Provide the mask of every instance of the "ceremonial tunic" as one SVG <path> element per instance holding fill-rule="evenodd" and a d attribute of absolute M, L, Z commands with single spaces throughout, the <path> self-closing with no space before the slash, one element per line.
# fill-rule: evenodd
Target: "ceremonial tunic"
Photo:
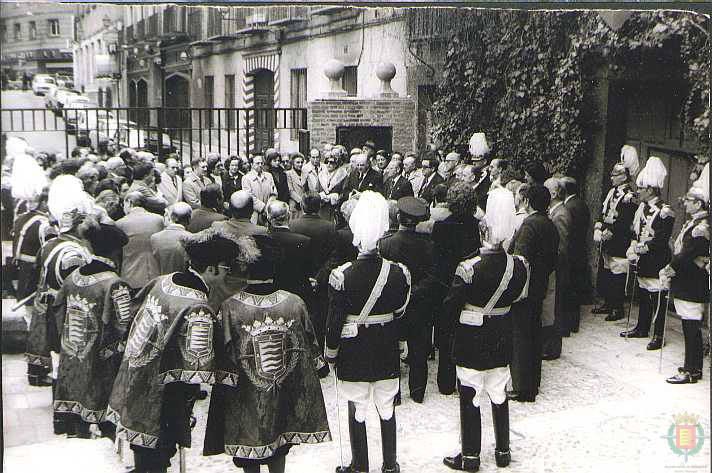
<path fill-rule="evenodd" d="M 124 348 L 126 333 L 133 317 L 129 287 L 116 273 L 114 266 L 95 258 L 92 262 L 76 270 L 66 279 L 53 304 L 52 311 L 56 316 L 61 346 L 58 374 L 54 404 L 55 413 L 78 414 L 83 421 L 97 424 L 105 421 L 108 401 Z"/>
<path fill-rule="evenodd" d="M 454 333 L 453 356 L 461 383 L 475 389 L 477 393 L 473 403 L 479 407 L 481 391 L 487 391 L 493 403 L 500 404 L 506 399 L 504 388 L 510 377 L 508 366 L 512 355 L 512 324 L 510 314 L 512 304 L 527 297 L 529 284 L 529 265 L 524 257 L 508 255 L 502 249 L 490 250 L 483 248 L 478 257 L 465 260 L 458 265 L 450 291 L 444 303 L 444 327 L 448 333 Z"/>
<path fill-rule="evenodd" d="M 661 290 L 659 278 L 659 271 L 668 264 L 671 258 L 671 252 L 669 244 L 675 219 L 674 212 L 670 206 L 657 198 L 647 203 L 643 202 L 639 205 L 634 218 L 632 240 L 627 254 L 633 254 L 635 247 L 645 245 L 647 252 L 639 254 L 637 265 L 637 277 L 640 287 L 651 292 L 657 292 Z"/>
<path fill-rule="evenodd" d="M 340 390 L 347 399 L 356 402 L 356 419 L 361 423 L 365 418 L 365 402 L 368 397 L 369 383 L 376 385 L 376 404 L 382 419 L 390 419 L 392 411 L 392 401 L 397 391 L 400 371 L 399 340 L 404 338 L 398 321 L 405 312 L 410 298 L 411 289 L 410 274 L 405 265 L 391 262 L 375 254 L 359 255 L 356 260 L 338 267 L 332 271 L 329 280 L 329 311 L 327 325 L 325 355 L 328 360 L 336 359 L 337 377 L 342 381 Z M 389 271 L 382 283 L 382 291 L 369 310 L 362 314 L 367 303 L 372 297 L 374 287 L 385 270 Z"/>
<path fill-rule="evenodd" d="M 25 356 L 28 364 L 42 367 L 46 369 L 52 369 L 50 351 L 59 351 L 59 347 L 52 343 L 59 338 L 56 333 L 57 328 L 54 320 L 47 316 L 48 308 L 53 302 L 65 279 L 75 269 L 88 261 L 89 252 L 80 240 L 71 235 L 65 233 L 45 243 L 39 254 L 40 275 L 33 307 L 33 314 L 29 330 Z"/>
<path fill-rule="evenodd" d="M 44 242 L 44 231 L 49 225 L 48 217 L 46 213 L 34 210 L 16 217 L 13 228 L 13 256 L 17 269 L 17 289 L 16 296 L 17 300 L 22 300 L 36 290 L 39 279 L 39 269 L 37 265 L 37 255 Z"/>
<path fill-rule="evenodd" d="M 117 435 L 124 438 L 133 446 L 150 448 L 167 448 L 174 451 L 175 444 L 190 448 L 190 435 L 189 418 L 192 400 L 199 386 L 190 386 L 214 381 L 214 342 L 216 318 L 207 302 L 207 288 L 199 277 L 192 273 L 174 273 L 155 278 L 142 289 L 134 302 L 140 305 L 130 329 L 123 359 L 110 397 L 107 419 L 116 425 Z M 236 378 L 222 381 L 235 384 Z"/>
<path fill-rule="evenodd" d="M 240 379 L 237 386 L 231 383 L 215 385 L 212 392 L 205 439 L 204 455 L 225 453 L 234 457 L 238 466 L 254 463 L 266 463 L 273 457 L 286 453 L 291 445 L 306 443 L 319 443 L 331 440 L 321 386 L 315 371 L 325 365 L 317 343 L 306 306 L 298 296 L 282 290 L 273 291 L 271 287 L 248 286 L 245 290 L 225 301 L 220 310 L 222 325 L 222 344 L 216 348 L 216 366 L 219 372 L 230 373 L 225 379 Z"/>

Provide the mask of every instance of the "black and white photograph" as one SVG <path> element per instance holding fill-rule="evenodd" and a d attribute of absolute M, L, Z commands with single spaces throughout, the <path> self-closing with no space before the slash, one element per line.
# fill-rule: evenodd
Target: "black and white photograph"
<path fill-rule="evenodd" d="M 0 127 L 2 279 L 2 470 L 11 473 L 410 473 L 481 472 L 558 473 L 703 473 L 712 470 L 710 410 L 710 207 L 712 8 L 705 3 L 671 3 L 397 2 L 80 2 L 0 0 Z"/>

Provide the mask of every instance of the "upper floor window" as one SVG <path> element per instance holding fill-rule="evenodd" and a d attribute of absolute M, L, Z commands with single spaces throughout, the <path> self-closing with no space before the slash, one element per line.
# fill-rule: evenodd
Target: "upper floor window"
<path fill-rule="evenodd" d="M 35 21 L 31 21 L 30 23 L 29 21 L 29 39 L 32 40 L 36 39 L 37 35 L 37 30 L 36 23 Z"/>
<path fill-rule="evenodd" d="M 0 24 L 0 41 L 4 42 L 5 41 L 7 40 L 7 28 L 5 24 Z"/>
<path fill-rule="evenodd" d="M 17 23 L 15 23 L 14 26 L 14 39 L 17 40 L 21 40 L 21 24 Z"/>
<path fill-rule="evenodd" d="M 48 22 L 49 35 L 52 36 L 59 36 L 60 34 L 60 24 L 58 19 L 49 19 Z"/>

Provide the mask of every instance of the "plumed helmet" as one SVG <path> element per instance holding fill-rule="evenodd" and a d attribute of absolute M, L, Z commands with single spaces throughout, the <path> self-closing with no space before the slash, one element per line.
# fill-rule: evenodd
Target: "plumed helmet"
<path fill-rule="evenodd" d="M 469 144 L 469 150 L 471 155 L 475 158 L 481 158 L 488 154 L 490 150 L 489 146 L 486 139 L 485 133 L 480 132 L 476 132 L 470 137 Z"/>
<path fill-rule="evenodd" d="M 386 199 L 379 193 L 371 191 L 364 191 L 360 196 L 355 208 L 349 220 L 349 225 L 354 236 L 353 243 L 356 247 L 363 251 L 371 251 L 375 249 L 378 241 L 385 233 L 389 228 L 389 208 Z"/>
<path fill-rule="evenodd" d="M 638 151 L 632 146 L 628 145 L 624 145 L 621 149 L 620 162 L 614 166 L 614 172 L 627 172 L 629 176 L 634 177 L 637 173 L 639 169 Z"/>
<path fill-rule="evenodd" d="M 700 175 L 700 176 L 692 185 L 687 194 L 689 196 L 703 201 L 709 204 L 710 200 L 710 164 L 706 163 Z"/>
<path fill-rule="evenodd" d="M 516 212 L 513 193 L 502 187 L 498 187 L 490 191 L 487 200 L 486 208 L 487 210 L 483 220 L 487 227 L 489 232 L 488 239 L 490 243 L 496 244 L 512 238 L 516 228 Z"/>
<path fill-rule="evenodd" d="M 13 163 L 11 179 L 11 190 L 13 198 L 20 200 L 25 200 L 29 201 L 36 200 L 48 185 L 48 180 L 45 173 L 35 159 L 28 155 L 24 154 L 16 155 Z"/>
<path fill-rule="evenodd" d="M 7 156 L 14 157 L 22 154 L 26 154 L 27 150 L 29 147 L 28 143 L 23 139 L 18 137 L 12 136 L 8 136 L 5 147 Z"/>
<path fill-rule="evenodd" d="M 48 197 L 48 207 L 51 215 L 59 223 L 60 231 L 67 231 L 73 228 L 81 219 L 92 211 L 93 205 L 91 197 L 84 192 L 82 182 L 76 177 L 69 175 L 60 175 L 54 179 L 50 187 Z"/>
<path fill-rule="evenodd" d="M 637 177 L 636 184 L 639 188 L 650 187 L 654 187 L 660 189 L 664 187 L 666 176 L 667 178 L 667 171 L 661 159 L 655 156 L 650 156 L 647 161 L 645 167 L 640 172 Z"/>

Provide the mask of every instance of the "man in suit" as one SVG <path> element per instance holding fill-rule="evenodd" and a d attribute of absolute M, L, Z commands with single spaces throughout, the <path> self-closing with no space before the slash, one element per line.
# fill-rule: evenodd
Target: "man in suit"
<path fill-rule="evenodd" d="M 288 225 L 290 212 L 288 204 L 277 200 L 268 204 L 267 212 L 269 224 L 269 233 L 273 241 L 279 246 L 281 255 L 278 260 L 275 275 L 275 287 L 295 294 L 302 298 L 311 312 L 313 293 L 308 276 L 308 260 L 311 250 L 311 238 L 290 230 Z"/>
<path fill-rule="evenodd" d="M 590 211 L 585 201 L 578 194 L 578 187 L 577 182 L 574 178 L 566 176 L 562 179 L 566 196 L 564 200 L 564 204 L 572 216 L 571 231 L 569 235 L 570 243 L 570 297 L 569 302 L 571 313 L 571 324 L 569 328 L 571 332 L 578 333 L 580 324 L 580 309 L 587 291 L 590 286 L 587 243 L 590 225 Z"/>
<path fill-rule="evenodd" d="M 429 204 L 433 202 L 434 197 L 433 192 L 437 185 L 444 182 L 444 178 L 436 171 L 439 163 L 434 153 L 427 153 L 421 162 L 421 168 L 424 179 L 417 197 L 425 200 Z"/>
<path fill-rule="evenodd" d="M 179 202 L 172 205 L 167 209 L 165 218 L 167 222 L 165 229 L 156 233 L 150 237 L 152 252 L 158 263 L 159 273 L 163 275 L 175 272 L 181 272 L 186 270 L 187 256 L 181 242 L 181 238 L 190 234 L 186 229 L 191 219 L 192 210 L 189 205 L 183 202 Z"/>
<path fill-rule="evenodd" d="M 553 315 L 553 325 L 547 324 L 542 328 L 543 359 L 548 360 L 558 359 L 561 355 L 562 343 L 561 336 L 569 336 L 570 318 L 570 310 L 568 304 L 568 296 L 570 289 L 570 235 L 572 227 L 572 216 L 563 203 L 564 194 L 563 185 L 559 179 L 553 177 L 546 180 L 545 185 L 550 194 L 550 203 L 548 213 L 549 217 L 554 224 L 559 235 L 558 256 L 554 275 L 556 286 L 554 297 L 554 313 L 548 315 Z"/>
<path fill-rule="evenodd" d="M 200 191 L 211 181 L 207 178 L 208 170 L 207 161 L 199 157 L 198 157 L 191 160 L 192 173 L 183 181 L 183 200 L 191 206 L 191 208 L 196 209 L 201 206 L 200 197 Z"/>
<path fill-rule="evenodd" d="M 132 183 L 127 192 L 139 192 L 143 197 L 143 202 L 142 207 L 148 211 L 162 216 L 167 205 L 167 201 L 156 193 L 155 188 L 154 164 L 146 162 L 142 162 L 133 167 L 134 178 Z"/>
<path fill-rule="evenodd" d="M 252 223 L 251 219 L 254 209 L 254 200 L 251 194 L 245 190 L 241 190 L 234 193 L 230 198 L 228 211 L 231 217 L 229 220 L 217 221 L 212 224 L 213 228 L 221 229 L 237 238 L 241 236 L 249 236 L 267 234 L 267 228 L 263 226 Z"/>
<path fill-rule="evenodd" d="M 410 182 L 403 172 L 403 163 L 400 161 L 391 161 L 392 165 L 395 167 L 393 176 L 389 177 L 384 186 L 384 193 L 387 200 L 398 200 L 403 197 L 414 195 L 412 186 Z"/>
<path fill-rule="evenodd" d="M 192 233 L 196 233 L 208 228 L 213 224 L 213 222 L 226 220 L 228 218 L 220 212 L 223 208 L 221 187 L 217 184 L 211 182 L 200 191 L 201 207 L 193 211 L 190 223 L 187 227 L 187 230 Z"/>
<path fill-rule="evenodd" d="M 319 195 L 315 193 L 308 193 L 304 199 L 304 209 L 305 215 L 301 218 L 292 220 L 289 224 L 290 229 L 295 232 L 308 236 L 312 239 L 311 254 L 309 261 L 309 277 L 315 277 L 329 257 L 333 249 L 336 236 L 333 223 L 319 217 L 319 212 L 321 205 L 321 199 Z"/>
<path fill-rule="evenodd" d="M 559 235 L 556 228 L 547 215 L 551 197 L 549 191 L 542 185 L 520 186 L 521 198 L 521 206 L 528 214 L 513 239 L 511 248 L 513 254 L 525 257 L 530 266 L 530 281 L 528 297 L 523 308 L 528 313 L 523 317 L 513 320 L 513 324 L 528 324 L 520 331 L 527 332 L 531 340 L 530 353 L 519 354 L 519 358 L 525 361 L 516 368 L 512 367 L 512 379 L 515 392 L 511 397 L 516 400 L 533 401 L 538 391 L 541 378 L 542 335 L 541 331 L 542 305 L 548 289 L 550 276 L 558 260 Z M 529 382 L 525 383 L 520 381 L 526 377 Z M 513 357 L 517 356 L 517 343 Z"/>
<path fill-rule="evenodd" d="M 417 159 L 414 153 L 411 153 L 406 155 L 403 161 L 403 167 L 405 176 L 411 184 L 413 191 L 413 195 L 417 197 L 419 194 L 425 178 L 422 171 L 418 167 Z"/>
<path fill-rule="evenodd" d="M 247 191 L 252 195 L 253 199 L 254 211 L 252 219 L 254 223 L 262 224 L 266 223 L 266 204 L 273 198 L 277 197 L 277 191 L 274 180 L 271 174 L 264 171 L 264 158 L 258 155 L 253 158 L 252 166 L 252 170 L 245 175 L 242 180 L 242 189 Z"/>
<path fill-rule="evenodd" d="M 370 168 L 368 158 L 365 154 L 356 155 L 351 158 L 354 168 L 351 173 L 346 179 L 343 188 L 340 201 L 343 202 L 354 196 L 358 195 L 363 191 L 368 190 L 383 193 L 383 178 L 378 172 Z"/>
<path fill-rule="evenodd" d="M 408 343 L 409 387 L 411 398 L 418 403 L 423 403 L 427 382 L 427 360 L 431 350 L 433 304 L 433 292 L 435 280 L 434 273 L 433 244 L 427 235 L 417 234 L 414 227 L 427 216 L 427 206 L 421 201 L 411 196 L 399 198 L 397 218 L 399 225 L 398 230 L 394 235 L 384 237 L 378 242 L 379 254 L 387 260 L 404 264 L 408 269 L 411 275 L 412 294 L 404 322 L 406 326 L 404 334 Z"/>
<path fill-rule="evenodd" d="M 157 186 L 159 191 L 166 200 L 168 205 L 172 205 L 183 200 L 183 182 L 180 176 L 176 175 L 179 169 L 179 165 L 176 159 L 172 158 L 168 158 L 165 163 L 165 171 L 161 173 L 161 181 Z"/>
<path fill-rule="evenodd" d="M 164 229 L 164 222 L 161 216 L 149 212 L 144 208 L 145 202 L 143 195 L 139 192 L 134 191 L 128 193 L 124 200 L 124 207 L 126 216 L 118 220 L 116 224 L 129 238 L 128 244 L 123 247 L 123 255 L 121 269 L 121 278 L 129 284 L 133 289 L 140 289 L 160 274 L 157 260 L 153 256 L 150 236 Z"/>

